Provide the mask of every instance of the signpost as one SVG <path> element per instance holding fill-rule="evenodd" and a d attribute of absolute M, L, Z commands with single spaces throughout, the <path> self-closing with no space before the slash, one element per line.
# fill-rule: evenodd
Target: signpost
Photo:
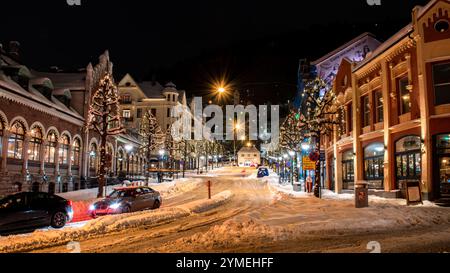
<path fill-rule="evenodd" d="M 418 181 L 413 181 L 409 182 L 406 182 L 406 193 L 407 205 L 423 204 L 420 186 L 420 182 Z"/>

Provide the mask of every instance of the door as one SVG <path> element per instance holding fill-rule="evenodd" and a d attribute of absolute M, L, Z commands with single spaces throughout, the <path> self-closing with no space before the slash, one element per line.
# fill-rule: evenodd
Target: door
<path fill-rule="evenodd" d="M 31 193 L 28 198 L 29 204 L 29 208 L 28 212 L 30 219 L 30 223 L 36 226 L 45 226 L 50 224 L 50 218 L 51 216 L 49 212 L 49 196 L 45 193 Z"/>
<path fill-rule="evenodd" d="M 142 189 L 140 188 L 138 188 L 134 190 L 133 194 L 133 198 L 132 207 L 133 211 L 138 211 L 144 209 L 145 205 L 145 195 Z"/>
<path fill-rule="evenodd" d="M 437 194 L 437 198 L 443 199 L 450 200 L 450 134 L 444 134 L 436 136 L 436 153 L 433 155 L 436 155 L 435 164 L 435 174 L 436 178 L 434 179 L 435 193 Z"/>
<path fill-rule="evenodd" d="M 149 188 L 143 188 L 143 209 L 153 208 L 156 198 L 156 192 Z"/>

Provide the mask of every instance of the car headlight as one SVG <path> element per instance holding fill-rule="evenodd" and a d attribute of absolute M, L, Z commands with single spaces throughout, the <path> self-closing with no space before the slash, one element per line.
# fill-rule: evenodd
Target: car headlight
<path fill-rule="evenodd" d="M 119 208 L 121 205 L 120 203 L 113 203 L 115 204 L 111 204 L 109 207 L 110 209 L 114 209 L 114 210 Z"/>
<path fill-rule="evenodd" d="M 89 206 L 89 210 L 92 211 L 94 211 L 96 208 L 94 204 L 93 204 Z"/>

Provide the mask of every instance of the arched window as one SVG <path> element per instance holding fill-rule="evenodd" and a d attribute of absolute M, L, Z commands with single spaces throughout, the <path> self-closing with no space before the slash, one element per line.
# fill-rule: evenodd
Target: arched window
<path fill-rule="evenodd" d="M 76 138 L 73 143 L 72 147 L 72 151 L 71 164 L 73 166 L 79 166 L 80 159 L 81 147 L 80 139 Z"/>
<path fill-rule="evenodd" d="M 94 143 L 92 143 L 90 148 L 89 159 L 89 165 L 90 169 L 92 169 L 96 170 L 97 164 L 97 145 Z"/>
<path fill-rule="evenodd" d="M 55 155 L 57 144 L 57 135 L 55 131 L 53 130 L 52 130 L 48 133 L 47 138 L 47 142 L 45 148 L 44 161 L 47 163 L 55 163 Z"/>
<path fill-rule="evenodd" d="M 68 136 L 67 135 L 63 135 L 60 140 L 59 155 L 59 163 L 63 165 L 68 165 L 69 161 L 68 156 L 70 144 L 70 140 Z"/>
<path fill-rule="evenodd" d="M 29 160 L 34 161 L 39 161 L 40 159 L 40 151 L 43 140 L 42 128 L 38 127 L 34 127 L 31 131 L 31 139 L 29 145 L 28 156 L 29 154 Z"/>
<path fill-rule="evenodd" d="M 24 140 L 25 136 L 25 130 L 24 125 L 17 121 L 11 126 L 11 134 L 9 138 L 8 147 L 8 158 L 21 159 L 22 159 L 23 147 Z"/>
<path fill-rule="evenodd" d="M 364 163 L 365 173 L 364 171 L 365 180 L 371 181 L 371 186 L 377 188 L 383 188 L 384 172 L 384 151 L 385 151 L 383 143 L 374 143 L 367 146 L 364 150 Z M 378 181 L 381 183 L 376 183 L 373 181 Z"/>

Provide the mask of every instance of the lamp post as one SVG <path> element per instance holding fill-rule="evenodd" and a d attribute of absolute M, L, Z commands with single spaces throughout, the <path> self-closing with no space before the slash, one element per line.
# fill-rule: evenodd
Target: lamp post
<path fill-rule="evenodd" d="M 130 162 L 129 163 L 130 159 L 130 153 L 133 149 L 133 146 L 129 144 L 127 145 L 125 145 L 125 149 L 127 153 L 127 171 L 126 175 L 128 178 L 129 174 Z"/>
<path fill-rule="evenodd" d="M 293 151 L 289 151 L 289 155 L 291 158 L 291 173 L 290 177 L 291 179 L 291 183 L 293 183 L 294 177 L 294 173 L 295 165 L 294 167 L 295 158 L 295 154 L 297 154 Z"/>

